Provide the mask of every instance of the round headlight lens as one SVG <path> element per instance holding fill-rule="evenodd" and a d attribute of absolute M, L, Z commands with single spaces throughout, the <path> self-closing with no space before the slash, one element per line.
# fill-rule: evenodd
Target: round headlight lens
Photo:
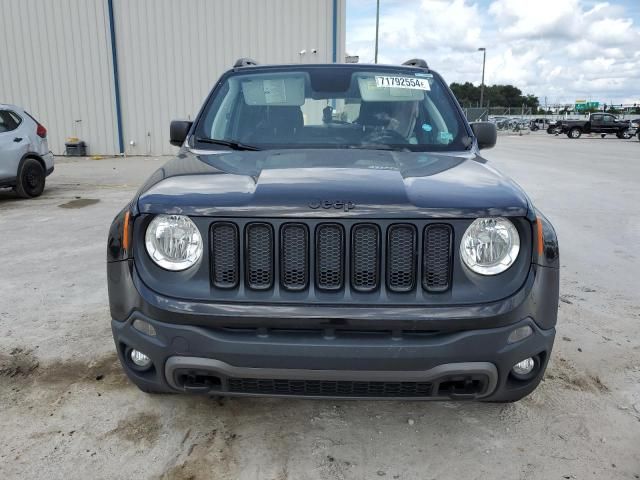
<path fill-rule="evenodd" d="M 520 246 L 520 241 L 518 233 L 514 225 L 507 219 L 500 217 L 493 218 L 480 218 L 475 220 L 467 229 L 462 238 L 460 252 L 461 259 L 467 267 L 478 274 L 487 275 L 493 275 L 501 273 L 508 269 L 516 260 Z"/>
<path fill-rule="evenodd" d="M 189 217 L 180 215 L 158 215 L 151 222 L 147 228 L 145 238 L 146 249 L 153 261 L 162 268 L 173 271 L 181 271 L 193 266 L 202 256 L 203 248 L 202 237 L 197 227 Z"/>

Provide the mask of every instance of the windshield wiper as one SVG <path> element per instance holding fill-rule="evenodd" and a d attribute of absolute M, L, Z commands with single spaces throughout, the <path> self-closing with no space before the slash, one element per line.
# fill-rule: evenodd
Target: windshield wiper
<path fill-rule="evenodd" d="M 234 150 L 256 151 L 260 150 L 259 148 L 251 145 L 247 145 L 239 142 L 224 140 L 213 139 L 204 137 L 197 137 L 194 139 L 198 142 L 215 145 L 219 145 L 228 147 Z"/>

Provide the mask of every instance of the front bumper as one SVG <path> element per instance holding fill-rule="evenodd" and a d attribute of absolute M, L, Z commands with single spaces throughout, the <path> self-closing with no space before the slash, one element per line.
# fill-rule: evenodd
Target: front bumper
<path fill-rule="evenodd" d="M 135 314 L 126 322 L 112 321 L 112 328 L 120 359 L 131 380 L 146 391 L 176 391 L 225 395 L 262 395 L 353 398 L 476 399 L 505 401 L 518 399 L 530 393 L 541 381 L 553 344 L 556 329 L 542 330 L 529 318 L 508 327 L 439 334 L 405 334 L 395 338 L 392 334 L 364 332 L 290 332 L 232 331 L 166 324 Z M 517 380 L 508 374 L 514 364 L 528 357 L 537 357 L 540 363 L 537 374 L 528 381 Z M 152 368 L 143 372 L 136 369 L 126 353 L 132 348 L 142 351 L 153 360 Z M 532 326 L 533 334 L 520 342 L 508 345 L 507 338 L 514 329 L 524 325 Z M 153 325 L 157 336 L 151 337 L 131 327 L 134 319 L 143 319 Z"/>
<path fill-rule="evenodd" d="M 133 382 L 146 391 L 191 392 L 227 395 L 262 395 L 353 398 L 475 399 L 493 401 L 514 401 L 533 391 L 542 378 L 554 341 L 558 294 L 558 270 L 534 265 L 524 287 L 511 297 L 491 304 L 438 308 L 392 307 L 343 307 L 238 305 L 191 302 L 161 296 L 146 287 L 137 275 L 132 260 L 108 263 L 109 287 L 113 333 L 120 359 L 126 372 Z M 514 364 L 530 356 L 538 359 L 536 374 L 526 381 L 516 379 L 509 373 Z M 140 350 L 152 359 L 153 366 L 144 372 L 135 367 L 128 355 L 131 349 Z M 510 345 L 507 339 L 512 330 L 525 325 L 531 326 L 532 335 Z M 132 326 L 137 319 L 154 326 L 155 336 L 148 336 Z"/>

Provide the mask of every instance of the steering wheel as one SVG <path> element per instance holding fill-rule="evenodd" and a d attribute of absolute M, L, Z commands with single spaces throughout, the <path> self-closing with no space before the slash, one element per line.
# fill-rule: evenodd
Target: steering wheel
<path fill-rule="evenodd" d="M 376 130 L 369 133 L 362 138 L 362 143 L 394 144 L 400 144 L 404 145 L 409 143 L 406 138 L 399 133 L 393 130 L 383 129 L 385 130 Z"/>

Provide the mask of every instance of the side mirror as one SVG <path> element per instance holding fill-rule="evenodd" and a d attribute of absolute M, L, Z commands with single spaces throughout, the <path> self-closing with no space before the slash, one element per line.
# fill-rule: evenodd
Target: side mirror
<path fill-rule="evenodd" d="M 474 122 L 469 124 L 477 140 L 479 149 L 485 149 L 492 148 L 495 146 L 497 139 L 497 128 L 495 124 L 490 122 Z"/>
<path fill-rule="evenodd" d="M 184 142 L 191 128 L 193 122 L 189 121 L 181 120 L 173 120 L 170 125 L 170 142 L 172 145 L 180 147 Z"/>

